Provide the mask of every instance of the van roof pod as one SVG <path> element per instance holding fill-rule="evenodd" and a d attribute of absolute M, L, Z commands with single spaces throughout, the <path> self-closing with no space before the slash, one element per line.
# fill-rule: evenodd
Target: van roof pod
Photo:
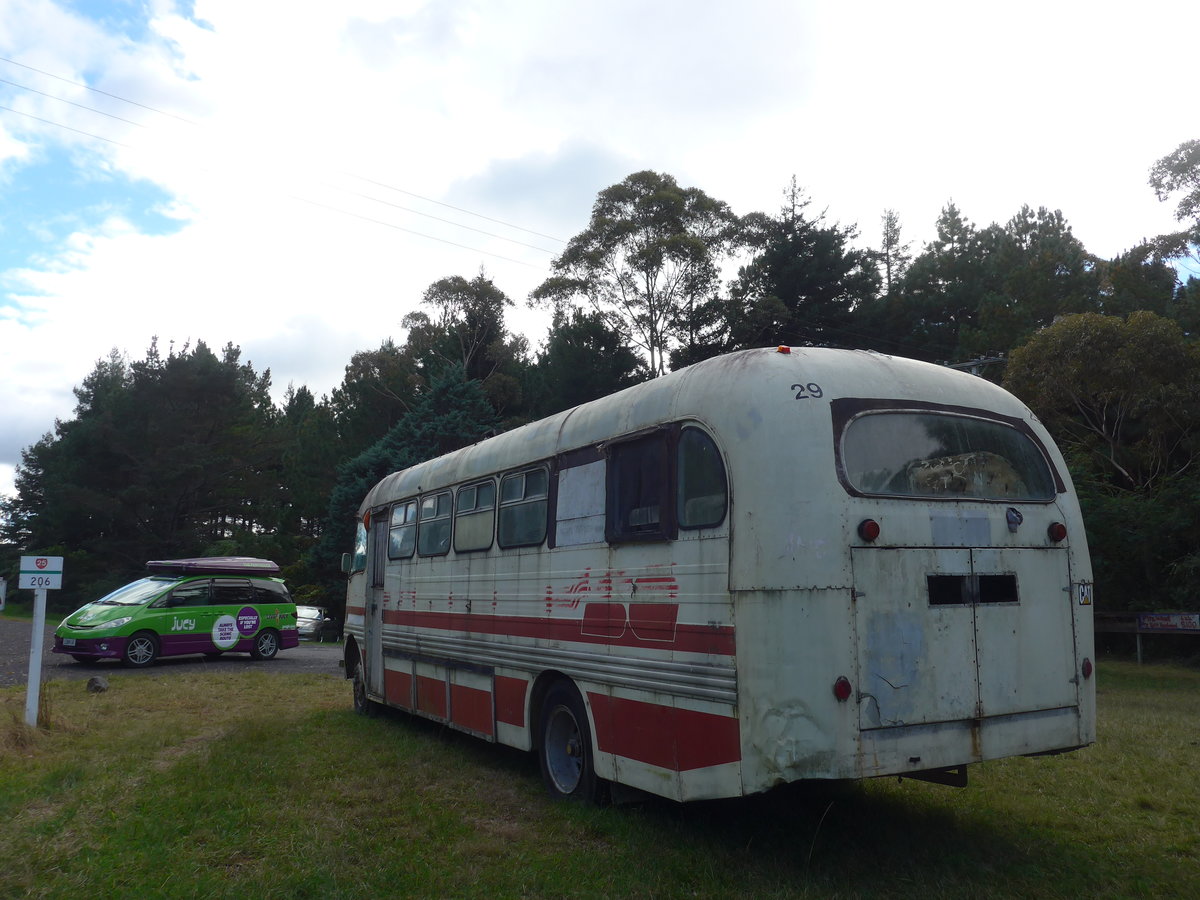
<path fill-rule="evenodd" d="M 259 575 L 271 576 L 279 574 L 280 568 L 275 562 L 261 558 L 227 556 L 223 557 L 190 558 L 170 560 L 154 560 L 146 562 L 147 568 L 152 574 L 169 575 Z"/>

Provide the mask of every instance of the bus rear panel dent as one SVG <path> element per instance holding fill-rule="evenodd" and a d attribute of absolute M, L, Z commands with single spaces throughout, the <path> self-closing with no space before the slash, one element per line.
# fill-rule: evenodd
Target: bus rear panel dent
<path fill-rule="evenodd" d="M 557 796 L 594 798 L 593 777 L 684 801 L 751 794 L 788 781 L 905 775 L 948 783 L 965 782 L 965 765 L 987 759 L 1066 751 L 1095 741 L 1090 564 L 1077 502 L 1065 465 L 1048 434 L 1017 399 L 983 379 L 931 365 L 866 352 L 794 348 L 788 353 L 760 350 L 721 356 L 388 476 L 363 501 L 348 583 L 346 671 L 370 700 L 434 719 L 471 734 L 539 754 L 549 790 Z"/>

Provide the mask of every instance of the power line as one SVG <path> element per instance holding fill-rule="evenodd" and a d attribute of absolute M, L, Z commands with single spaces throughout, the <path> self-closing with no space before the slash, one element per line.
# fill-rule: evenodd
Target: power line
<path fill-rule="evenodd" d="M 347 172 L 348 177 L 359 179 L 383 188 L 405 194 L 427 202 L 480 218 L 540 237 L 562 243 L 567 242 L 563 239 L 519 226 L 456 206 L 417 194 L 400 188 Z"/>
<path fill-rule="evenodd" d="M 78 82 L 71 79 L 42 70 L 6 57 L 0 56 L 0 62 L 5 62 L 71 85 L 82 88 L 143 109 L 176 119 L 190 125 L 197 126 L 198 123 L 176 114 L 123 97 L 103 90 L 83 82 Z"/>
<path fill-rule="evenodd" d="M 35 89 L 0 77 L 0 83 L 5 84 L 66 104 L 120 121 L 138 127 L 145 127 L 143 124 L 82 104 Z"/>
<path fill-rule="evenodd" d="M 540 268 L 533 264 L 511 258 L 495 252 L 473 247 L 426 233 L 353 212 L 294 194 L 285 194 L 288 198 L 375 224 L 505 261 L 533 268 Z M 124 148 L 141 152 L 137 147 L 106 137 L 69 126 L 0 104 L 0 109 L 90 138 Z M 542 248 L 441 218 L 352 192 L 345 192 L 454 226 L 547 253 L 552 252 Z"/>
<path fill-rule="evenodd" d="M 109 143 L 127 149 L 137 149 L 130 145 L 89 132 L 66 125 L 0 104 L 0 109 L 55 127 L 70 131 L 91 138 Z"/>
<path fill-rule="evenodd" d="M 381 188 L 410 196 L 420 200 L 535 236 L 565 244 L 565 240 L 422 195 L 390 184 L 350 172 L 341 174 Z M 0 55 L 0 62 L 5 62 L 63 82 L 185 123 L 194 127 L 203 127 L 199 123 L 167 111 L 27 65 Z M 547 253 L 554 252 L 548 250 L 478 229 L 385 201 L 379 198 L 354 192 L 348 189 L 326 184 L 325 186 L 345 193 L 448 224 Z M 140 127 L 147 127 L 142 123 L 133 122 L 91 107 L 48 94 L 1 78 L 0 82 Z M 34 116 L 29 116 L 47 124 L 59 124 Z M 87 133 L 63 125 L 58 126 L 83 134 Z M 21 113 L 8 107 L 1 107 L 17 113 Z M 109 140 L 95 135 L 89 135 L 102 140 Z M 120 146 L 128 146 L 110 140 Z"/>

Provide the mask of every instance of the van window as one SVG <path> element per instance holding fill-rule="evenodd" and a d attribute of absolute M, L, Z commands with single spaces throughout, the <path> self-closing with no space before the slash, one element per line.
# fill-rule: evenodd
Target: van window
<path fill-rule="evenodd" d="M 211 601 L 212 605 L 248 605 L 253 603 L 255 599 L 253 590 L 248 580 L 218 579 L 213 581 Z"/>
<path fill-rule="evenodd" d="M 285 583 L 264 581 L 254 583 L 253 587 L 254 593 L 254 603 L 289 603 L 293 601 Z"/>
<path fill-rule="evenodd" d="M 418 539 L 418 553 L 422 556 L 434 556 L 448 553 L 450 546 L 451 526 L 451 495 L 449 490 L 421 498 L 419 516 Z"/>
<path fill-rule="evenodd" d="M 712 438 L 697 428 L 684 428 L 680 436 L 677 455 L 677 514 L 679 526 L 684 529 L 694 529 L 719 525 L 726 517 L 727 487 L 725 470 L 721 456 Z"/>
<path fill-rule="evenodd" d="M 461 488 L 458 492 L 454 529 L 454 546 L 456 552 L 468 552 L 488 549 L 492 544 L 495 516 L 496 485 L 494 481 L 489 480 Z"/>
<path fill-rule="evenodd" d="M 841 461 L 849 486 L 865 494 L 944 499 L 978 499 L 1012 501 L 1049 501 L 1056 495 L 1054 476 L 1044 455 L 1028 436 L 1010 425 L 987 419 L 931 412 L 899 410 L 861 414 L 847 423 L 841 443 Z"/>
<path fill-rule="evenodd" d="M 548 471 L 544 466 L 507 475 L 502 478 L 500 486 L 500 504 L 498 524 L 498 543 L 503 548 L 508 548 L 540 545 L 545 539 L 547 530 Z"/>
<path fill-rule="evenodd" d="M 210 580 L 189 581 L 179 585 L 172 590 L 168 606 L 173 607 L 194 607 L 210 605 Z"/>

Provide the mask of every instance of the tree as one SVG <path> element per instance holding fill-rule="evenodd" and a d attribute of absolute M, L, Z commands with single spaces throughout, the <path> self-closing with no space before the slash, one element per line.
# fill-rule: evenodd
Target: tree
<path fill-rule="evenodd" d="M 1039 328 L 1049 325 L 1057 316 L 1097 310 L 1098 278 L 1096 262 L 1074 235 L 1062 212 L 1041 207 L 1035 211 L 1025 204 L 1001 229 L 991 227 L 980 233 L 982 290 L 973 323 L 961 328 L 956 356 L 963 357 L 1010 349 L 1024 341 Z"/>
<path fill-rule="evenodd" d="M 1186 340 L 1176 323 L 1142 310 L 1124 319 L 1092 313 L 1063 317 L 1011 354 L 1005 385 L 1024 400 L 1045 423 L 1066 456 L 1083 509 L 1100 603 L 1110 608 L 1159 609 L 1164 607 L 1197 608 L 1200 595 L 1200 558 L 1193 537 L 1200 520 L 1200 372 L 1200 347 Z"/>
<path fill-rule="evenodd" d="M 1178 258 L 1188 255 L 1191 247 L 1200 245 L 1200 140 L 1190 140 L 1182 143 L 1173 151 L 1157 161 L 1151 169 L 1149 181 L 1160 201 L 1166 201 L 1174 194 L 1182 193 L 1175 210 L 1175 219 L 1186 226 L 1180 231 L 1160 236 L 1154 241 L 1158 254 L 1165 258 Z"/>
<path fill-rule="evenodd" d="M 647 354 L 651 371 L 658 376 L 666 371 L 667 354 L 688 320 L 688 310 L 710 294 L 718 279 L 718 262 L 736 244 L 738 221 L 726 204 L 695 188 L 681 188 L 671 176 L 644 170 L 599 193 L 587 228 L 570 240 L 566 249 L 552 264 L 554 274 L 532 293 L 532 301 L 557 305 L 581 302 L 591 307 L 608 325 Z"/>
<path fill-rule="evenodd" d="M 388 474 L 468 445 L 489 436 L 497 426 L 497 419 L 478 381 L 467 380 L 461 366 L 451 366 L 435 375 L 428 388 L 416 398 L 412 408 L 379 440 L 338 467 L 336 481 L 330 493 L 326 521 L 321 530 L 321 538 L 306 557 L 310 569 L 332 596 L 340 580 L 340 556 L 353 546 L 356 510 L 371 487 Z"/>
<path fill-rule="evenodd" d="M 880 323 L 877 330 L 887 335 L 886 345 L 878 348 L 930 360 L 946 360 L 957 357 L 961 333 L 975 326 L 981 298 L 989 291 L 987 264 L 988 246 L 996 241 L 996 226 L 982 233 L 963 216 L 952 200 L 942 211 L 936 223 L 936 236 L 914 260 L 906 272 L 898 291 L 887 298 L 883 308 L 878 313 Z"/>
<path fill-rule="evenodd" d="M 76 391 L 75 417 L 55 423 L 55 431 L 24 452 L 16 477 L 18 496 L 10 515 L 10 529 L 27 549 L 61 548 L 75 564 L 71 590 L 60 598 L 63 603 L 115 586 L 143 569 L 146 559 L 201 555 L 216 544 L 239 551 L 243 540 L 264 546 L 263 535 L 277 535 L 281 505 L 277 416 L 269 396 L 270 372 L 258 375 L 231 344 L 219 356 L 201 342 L 163 357 L 153 343 L 143 360 L 128 363 L 115 352 L 100 363 Z"/>
<path fill-rule="evenodd" d="M 343 456 L 342 447 L 332 409 L 324 398 L 319 403 L 306 386 L 297 389 L 289 388 L 285 396 L 280 423 L 282 448 L 281 465 L 282 492 L 284 500 L 283 531 L 288 534 L 311 539 L 318 536 L 328 507 L 328 496 L 335 480 L 336 468 Z"/>
<path fill-rule="evenodd" d="M 514 304 L 482 270 L 475 278 L 469 281 L 459 276 L 444 278 L 432 284 L 425 292 L 422 302 L 436 311 L 435 318 L 419 312 L 405 317 L 404 324 L 410 331 L 406 346 L 420 370 L 427 375 L 453 365 L 461 365 L 468 380 L 479 381 L 498 415 L 518 409 L 522 400 L 517 371 L 524 362 L 528 349 L 527 341 L 522 337 L 510 335 L 505 328 L 505 310 Z"/>
<path fill-rule="evenodd" d="M 1099 285 L 1098 310 L 1108 315 L 1125 316 L 1137 310 L 1147 310 L 1163 316 L 1172 315 L 1177 278 L 1174 269 L 1159 256 L 1151 244 L 1142 244 L 1098 265 Z"/>
<path fill-rule="evenodd" d="M 853 310 L 876 296 L 880 284 L 872 253 L 849 246 L 856 236 L 855 228 L 823 224 L 823 214 L 810 219 L 804 214 L 809 203 L 793 178 L 785 194 L 785 204 L 775 219 L 755 213 L 742 220 L 747 240 L 756 250 L 754 258 L 740 270 L 731 288 L 726 314 L 731 348 L 780 344 L 842 346 L 855 340 L 845 332 Z"/>
<path fill-rule="evenodd" d="M 650 375 L 640 358 L 623 341 L 620 334 L 611 328 L 599 314 L 574 308 L 555 310 L 545 345 L 528 372 L 530 388 L 526 393 L 534 399 L 529 412 L 532 417 L 543 417 L 612 393 L 645 380 Z"/>
<path fill-rule="evenodd" d="M 345 455 L 354 455 L 374 443 L 399 421 L 408 410 L 415 394 L 420 390 L 423 380 L 413 363 L 411 354 L 399 347 L 389 337 L 376 350 L 356 352 L 346 366 L 342 384 L 331 393 L 330 405 Z"/>
<path fill-rule="evenodd" d="M 1011 353 L 1005 385 L 1032 407 L 1060 443 L 1091 462 L 1114 486 L 1127 490 L 1151 490 L 1161 479 L 1179 476 L 1192 469 L 1200 453 L 1200 347 L 1187 341 L 1176 323 L 1147 311 L 1132 313 L 1127 320 L 1091 313 L 1063 317 Z"/>
<path fill-rule="evenodd" d="M 897 212 L 890 208 L 884 210 L 881 218 L 882 224 L 882 240 L 880 254 L 884 277 L 883 286 L 885 295 L 890 295 L 911 263 L 912 255 L 909 251 L 911 243 L 901 243 L 901 226 Z"/>

